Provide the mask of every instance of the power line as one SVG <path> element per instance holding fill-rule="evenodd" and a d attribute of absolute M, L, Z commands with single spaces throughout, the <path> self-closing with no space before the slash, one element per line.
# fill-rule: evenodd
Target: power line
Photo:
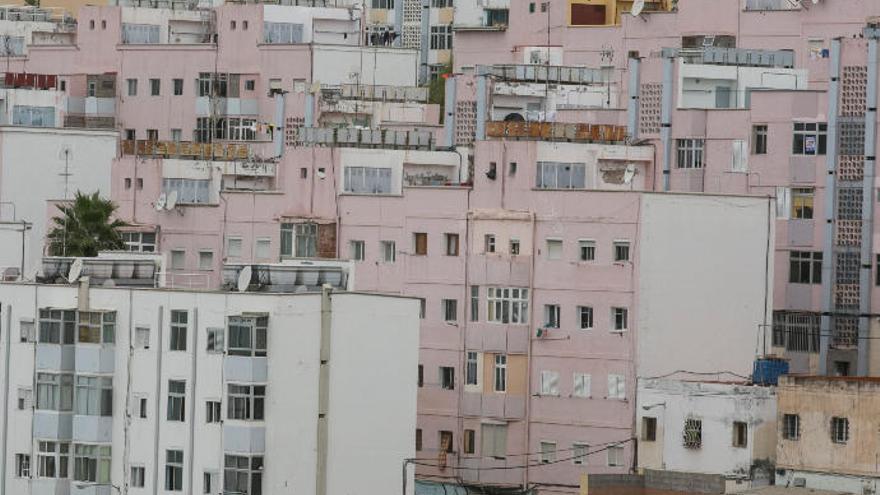
<path fill-rule="evenodd" d="M 568 448 L 563 448 L 543 451 L 535 452 L 512 454 L 505 454 L 503 458 L 512 457 L 523 457 L 534 456 L 552 452 L 556 453 L 570 451 L 571 451 L 581 447 L 572 447 Z M 613 445 L 621 442 L 619 441 L 612 441 L 610 442 L 606 442 L 593 444 L 594 447 L 600 446 Z M 436 457 L 423 458 L 416 457 L 410 459 L 417 462 L 419 460 L 432 461 L 436 460 Z M 481 458 L 493 458 L 497 459 L 499 457 L 493 456 L 478 456 Z"/>

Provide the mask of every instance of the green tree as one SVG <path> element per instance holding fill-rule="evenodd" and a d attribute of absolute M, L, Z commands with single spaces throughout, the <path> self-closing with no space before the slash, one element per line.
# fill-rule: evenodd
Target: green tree
<path fill-rule="evenodd" d="M 71 204 L 57 205 L 62 214 L 53 218 L 54 226 L 48 235 L 50 256 L 63 256 L 92 257 L 102 250 L 124 249 L 125 245 L 118 228 L 125 226 L 124 222 L 112 218 L 117 207 L 111 200 L 101 198 L 97 192 L 90 195 L 77 192 L 74 200 Z"/>
<path fill-rule="evenodd" d="M 440 109 L 441 123 L 444 119 L 445 93 L 445 87 L 446 79 L 443 75 L 451 74 L 452 70 L 452 61 L 445 65 L 436 78 L 430 81 L 428 85 L 429 91 L 429 103 L 440 105 Z"/>

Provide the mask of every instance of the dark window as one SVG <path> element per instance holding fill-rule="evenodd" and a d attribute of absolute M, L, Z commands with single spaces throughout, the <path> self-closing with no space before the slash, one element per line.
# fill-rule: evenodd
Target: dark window
<path fill-rule="evenodd" d="M 440 367 L 440 380 L 441 388 L 447 390 L 454 390 L 455 386 L 455 378 L 454 367 Z"/>
<path fill-rule="evenodd" d="M 440 441 L 440 450 L 449 453 L 453 453 L 453 435 L 451 431 L 439 431 Z"/>
<path fill-rule="evenodd" d="M 849 437 L 849 425 L 848 418 L 842 417 L 831 417 L 830 433 L 832 442 L 842 444 L 847 444 Z"/>
<path fill-rule="evenodd" d="M 796 155 L 825 155 L 827 142 L 827 124 L 814 122 L 810 123 L 796 123 L 793 124 L 793 136 L 792 153 Z"/>
<path fill-rule="evenodd" d="M 748 427 L 747 423 L 743 422 L 733 422 L 733 436 L 732 443 L 734 447 L 745 448 L 748 442 Z"/>
<path fill-rule="evenodd" d="M 796 251 L 790 251 L 790 275 L 789 282 L 800 284 L 821 284 L 822 277 L 822 266 L 823 252 Z"/>
<path fill-rule="evenodd" d="M 420 364 L 418 366 L 418 376 L 417 381 L 418 387 L 423 387 L 424 383 L 424 366 Z"/>
<path fill-rule="evenodd" d="M 413 233 L 414 243 L 414 247 L 415 255 L 428 255 L 428 233 Z"/>
<path fill-rule="evenodd" d="M 793 414 L 784 414 L 783 419 L 783 438 L 785 439 L 794 441 L 799 440 L 800 432 L 800 422 L 799 415 Z"/>
<path fill-rule="evenodd" d="M 763 154 L 767 154 L 768 146 L 768 125 L 754 125 L 752 135 L 752 153 L 758 155 Z"/>
<path fill-rule="evenodd" d="M 181 79 L 175 78 L 177 79 L 173 79 L 173 94 L 178 96 L 183 94 L 183 79 Z"/>
<path fill-rule="evenodd" d="M 475 454 L 475 430 L 469 429 L 464 429 L 464 450 L 466 454 Z"/>
<path fill-rule="evenodd" d="M 416 429 L 415 440 L 416 445 L 415 446 L 415 450 L 417 451 L 421 451 L 422 449 L 422 430 L 420 429 Z"/>
<path fill-rule="evenodd" d="M 653 417 L 642 417 L 642 440 L 645 441 L 654 442 L 656 439 L 656 432 L 657 418 Z"/>
<path fill-rule="evenodd" d="M 570 13 L 571 25 L 606 25 L 606 7 L 603 5 L 592 5 L 576 3 L 570 3 Z"/>

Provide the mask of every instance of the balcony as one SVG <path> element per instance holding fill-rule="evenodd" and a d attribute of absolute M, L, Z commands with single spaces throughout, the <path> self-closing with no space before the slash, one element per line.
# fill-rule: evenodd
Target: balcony
<path fill-rule="evenodd" d="M 115 103 L 115 98 L 83 97 L 71 97 L 67 97 L 67 112 L 65 116 L 64 123 L 64 127 L 111 129 L 115 128 L 115 116 L 116 112 Z"/>
<path fill-rule="evenodd" d="M 226 160 L 246 160 L 250 155 L 250 147 L 245 144 L 221 143 L 199 143 L 182 141 L 178 142 L 172 141 L 122 140 L 121 145 L 122 155 L 148 156 L 147 157 L 213 160 L 221 161 Z"/>
<path fill-rule="evenodd" d="M 488 394 L 467 392 L 461 395 L 462 414 L 468 416 L 487 417 L 510 420 L 517 420 L 524 418 L 525 406 L 525 397 L 509 394 Z"/>
<path fill-rule="evenodd" d="M 201 96 L 196 99 L 196 115 L 200 117 L 209 116 L 255 116 L 259 115 L 259 103 L 257 99 L 230 98 Z"/>
<path fill-rule="evenodd" d="M 765 50 L 732 48 L 712 46 L 686 49 L 664 49 L 665 54 L 670 54 L 670 50 L 688 64 L 704 64 L 752 67 L 794 68 L 794 52 L 790 50 Z"/>
<path fill-rule="evenodd" d="M 376 148 L 411 149 L 431 150 L 434 146 L 434 137 L 431 132 L 423 131 L 409 131 L 385 129 L 333 128 L 307 127 L 300 127 L 297 133 L 296 140 L 298 144 L 306 146 L 330 146 Z"/>
<path fill-rule="evenodd" d="M 760 12 L 767 11 L 798 11 L 802 9 L 802 7 L 799 0 L 743 0 L 743 11 L 756 11 Z"/>
<path fill-rule="evenodd" d="M 480 66 L 477 74 L 484 74 L 499 80 L 515 82 L 527 82 L 561 84 L 610 84 L 612 75 L 612 70 L 591 68 L 549 65 L 521 64 L 505 64 L 499 65 Z"/>
<path fill-rule="evenodd" d="M 587 142 L 611 144 L 623 144 L 627 137 L 626 126 L 586 124 L 540 122 L 504 121 L 488 121 L 486 127 L 486 137 L 493 138 L 528 140 L 581 142 Z"/>

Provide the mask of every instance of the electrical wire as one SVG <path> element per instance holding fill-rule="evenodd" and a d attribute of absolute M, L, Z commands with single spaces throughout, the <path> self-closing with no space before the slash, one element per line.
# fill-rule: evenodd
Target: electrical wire
<path fill-rule="evenodd" d="M 571 451 L 581 447 L 571 447 L 569 448 L 562 448 L 558 449 L 534 452 L 513 454 L 505 454 L 505 457 L 522 457 L 535 456 L 552 452 L 554 453 Z M 609 445 L 614 445 L 621 442 L 619 441 L 609 441 L 611 442 L 606 442 L 594 444 L 593 447 Z M 436 460 L 436 457 L 422 458 L 416 457 L 409 460 L 421 460 L 432 461 Z M 493 456 L 478 456 L 481 458 L 496 458 Z"/>

